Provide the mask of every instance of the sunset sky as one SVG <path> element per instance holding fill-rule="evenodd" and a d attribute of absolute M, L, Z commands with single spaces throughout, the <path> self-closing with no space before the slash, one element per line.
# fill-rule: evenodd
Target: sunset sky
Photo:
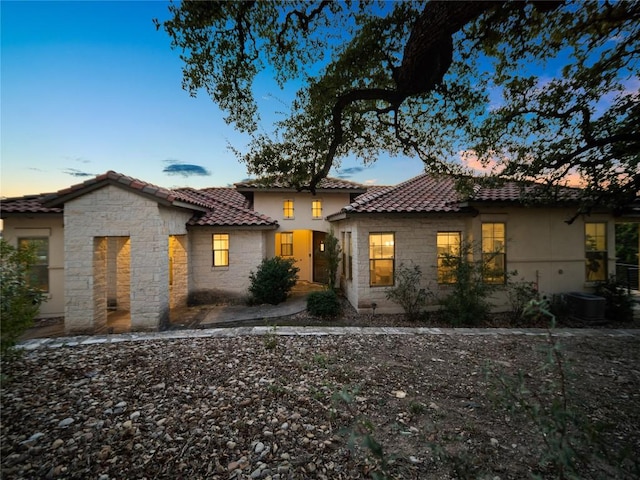
<path fill-rule="evenodd" d="M 111 170 L 166 187 L 191 186 L 196 188 L 229 185 L 247 178 L 247 171 L 228 148 L 229 143 L 243 151 L 249 139 L 223 121 L 223 115 L 205 93 L 193 99 L 181 87 L 182 74 L 179 53 L 170 49 L 170 38 L 162 31 L 156 31 L 152 19 L 168 19 L 167 1 L 134 2 L 43 2 L 2 0 L 1 5 L 1 132 L 0 196 L 7 197 L 55 191 Z M 395 184 L 422 172 L 422 163 L 418 159 L 388 158 L 381 156 L 375 164 L 366 168 L 356 162 L 343 164 L 341 171 L 331 173 L 362 183 Z M 264 74 L 256 91 L 264 121 L 273 121 L 277 111 L 293 97 L 293 92 L 283 92 Z M 261 126 L 268 131 L 272 125 L 267 123 Z"/>

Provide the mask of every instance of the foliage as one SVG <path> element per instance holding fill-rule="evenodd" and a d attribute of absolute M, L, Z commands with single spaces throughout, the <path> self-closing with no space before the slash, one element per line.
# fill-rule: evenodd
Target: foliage
<path fill-rule="evenodd" d="M 420 267 L 414 264 L 410 267 L 401 263 L 396 271 L 395 286 L 387 290 L 386 294 L 386 298 L 398 304 L 403 308 L 406 318 L 411 321 L 418 320 L 421 316 L 431 293 L 420 287 L 422 274 Z"/>
<path fill-rule="evenodd" d="M 250 284 L 249 291 L 251 295 L 251 303 L 258 304 L 267 303 L 275 305 L 285 301 L 290 291 L 297 281 L 299 268 L 294 266 L 295 259 L 276 256 L 271 258 L 263 260 L 254 274 L 253 270 L 250 274 Z"/>
<path fill-rule="evenodd" d="M 610 277 L 607 281 L 599 282 L 595 285 L 594 294 L 605 298 L 605 317 L 611 321 L 618 321 L 629 322 L 633 320 L 633 298 L 628 292 L 626 288 L 620 284 L 616 282 L 615 277 Z"/>
<path fill-rule="evenodd" d="M 277 348 L 278 344 L 277 325 L 272 325 L 269 330 L 265 334 L 263 339 L 263 343 L 265 347 L 265 349 L 269 350 L 273 350 Z"/>
<path fill-rule="evenodd" d="M 339 315 L 341 308 L 340 301 L 337 294 L 334 290 L 330 289 L 329 290 L 313 292 L 309 293 L 307 300 L 307 310 L 312 315 L 322 317 L 336 317 Z"/>
<path fill-rule="evenodd" d="M 325 249 L 328 265 L 329 289 L 334 290 L 336 287 L 336 276 L 337 274 L 342 252 L 337 238 L 332 230 L 325 236 Z"/>
<path fill-rule="evenodd" d="M 583 478 L 581 472 L 588 471 L 593 473 L 595 478 L 626 478 L 632 471 L 637 473 L 640 466 L 636 460 L 630 456 L 629 451 L 624 450 L 613 452 L 603 435 L 605 426 L 596 424 L 579 411 L 579 405 L 569 387 L 568 379 L 571 375 L 561 345 L 551 331 L 555 326 L 555 316 L 551 313 L 548 302 L 543 299 L 530 301 L 524 311 L 528 315 L 548 318 L 550 324 L 547 339 L 545 360 L 533 374 L 518 371 L 516 375 L 509 375 L 489 369 L 487 373 L 493 386 L 493 395 L 497 404 L 508 411 L 510 415 L 521 415 L 529 420 L 539 435 L 544 447 L 540 460 L 540 467 L 548 473 L 543 478 L 550 478 L 548 474 L 553 472 L 553 478 L 564 479 L 576 479 Z M 535 388 L 528 379 L 533 377 L 545 379 Z"/>
<path fill-rule="evenodd" d="M 488 299 L 489 295 L 496 290 L 496 285 L 483 282 L 485 267 L 483 261 L 473 261 L 471 258 L 472 244 L 462 244 L 459 256 L 451 255 L 446 255 L 443 262 L 444 266 L 452 271 L 456 281 L 451 285 L 451 289 L 447 295 L 440 300 L 443 318 L 453 326 L 470 325 L 476 325 L 482 322 L 487 316 L 492 306 Z"/>
<path fill-rule="evenodd" d="M 0 320 L 1 324 L 0 339 L 0 354 L 4 356 L 24 331 L 32 325 L 33 320 L 39 311 L 39 307 L 44 298 L 40 290 L 30 287 L 28 280 L 28 273 L 30 268 L 36 261 L 34 249 L 27 247 L 15 248 L 5 240 L 0 238 Z"/>
<path fill-rule="evenodd" d="M 616 254 L 617 262 L 622 264 L 639 265 L 639 260 L 638 252 L 639 240 L 638 238 L 640 226 L 636 223 L 617 223 L 615 226 Z"/>
<path fill-rule="evenodd" d="M 333 395 L 333 402 L 336 410 L 342 405 L 353 419 L 353 424 L 343 431 L 347 436 L 347 444 L 350 450 L 355 453 L 358 447 L 363 448 L 370 453 L 375 464 L 375 469 L 369 472 L 373 480 L 386 480 L 392 478 L 388 475 L 389 459 L 385 453 L 383 446 L 374 437 L 374 425 L 366 418 L 359 414 L 354 404 L 355 397 L 358 391 L 350 392 L 345 388 Z"/>
<path fill-rule="evenodd" d="M 418 156 L 432 172 L 464 173 L 459 160 L 480 164 L 494 175 L 517 180 L 541 180 L 546 182 L 545 199 L 554 199 L 565 182 L 579 178 L 586 187 L 581 199 L 586 211 L 595 205 L 624 204 L 634 198 L 640 185 L 637 126 L 640 119 L 640 97 L 635 82 L 639 71 L 640 2 L 605 2 L 572 0 L 565 2 L 319 2 L 182 2 L 169 5 L 170 18 L 155 27 L 164 29 L 183 59 L 183 86 L 192 96 L 204 89 L 227 115 L 226 120 L 252 136 L 248 149 L 235 148 L 251 173 L 263 178 L 282 177 L 313 190 L 318 181 L 350 155 L 367 164 L 381 152 Z M 254 82 L 263 71 L 271 73 L 281 89 L 298 89 L 287 116 L 275 123 L 271 135 L 260 120 Z"/>
<path fill-rule="evenodd" d="M 511 280 L 512 274 L 507 281 L 507 296 L 511 309 L 512 321 L 518 321 L 522 319 L 524 315 L 525 309 L 531 300 L 537 299 L 539 296 L 535 282 L 527 281 L 523 279 L 517 281 Z"/>

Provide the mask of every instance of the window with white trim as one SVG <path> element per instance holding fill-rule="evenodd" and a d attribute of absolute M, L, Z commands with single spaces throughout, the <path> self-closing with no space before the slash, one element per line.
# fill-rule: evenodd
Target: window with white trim
<path fill-rule="evenodd" d="M 393 286 L 394 282 L 395 242 L 394 237 L 394 233 L 369 233 L 369 240 L 370 283 L 371 286 Z"/>
<path fill-rule="evenodd" d="M 291 199 L 285 199 L 283 202 L 283 218 L 288 219 L 293 219 L 294 217 L 294 201 Z"/>
<path fill-rule="evenodd" d="M 280 252 L 280 256 L 293 256 L 293 232 L 281 232 Z"/>
<path fill-rule="evenodd" d="M 45 292 L 49 292 L 49 237 L 24 237 L 18 239 L 18 246 L 20 249 L 25 248 L 32 248 L 35 256 L 35 262 L 30 268 L 28 274 L 28 282 L 31 287 L 37 288 Z"/>
<path fill-rule="evenodd" d="M 585 224 L 585 263 L 586 272 L 585 276 L 587 281 L 605 281 L 607 278 L 607 224 L 604 222 L 590 222 Z"/>
<path fill-rule="evenodd" d="M 229 266 L 229 234 L 213 234 L 212 239 L 213 261 L 213 267 Z"/>
<path fill-rule="evenodd" d="M 455 266 L 459 261 L 461 253 L 461 232 L 437 232 L 437 275 L 438 283 L 443 284 L 450 284 L 456 282 L 456 270 Z"/>

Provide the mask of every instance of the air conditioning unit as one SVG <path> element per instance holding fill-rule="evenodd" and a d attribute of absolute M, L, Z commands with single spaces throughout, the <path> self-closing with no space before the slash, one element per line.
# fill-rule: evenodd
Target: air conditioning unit
<path fill-rule="evenodd" d="M 570 313 L 572 316 L 589 323 L 595 323 L 604 321 L 605 317 L 605 312 L 606 302 L 605 298 L 596 295 L 580 292 L 572 292 L 565 294 L 565 301 Z"/>

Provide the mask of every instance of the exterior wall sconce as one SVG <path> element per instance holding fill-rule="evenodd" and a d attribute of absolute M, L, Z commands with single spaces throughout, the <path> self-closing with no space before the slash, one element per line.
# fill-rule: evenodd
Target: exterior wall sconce
<path fill-rule="evenodd" d="M 325 243 L 324 241 L 320 241 L 319 248 L 321 252 L 324 252 L 325 250 Z"/>

